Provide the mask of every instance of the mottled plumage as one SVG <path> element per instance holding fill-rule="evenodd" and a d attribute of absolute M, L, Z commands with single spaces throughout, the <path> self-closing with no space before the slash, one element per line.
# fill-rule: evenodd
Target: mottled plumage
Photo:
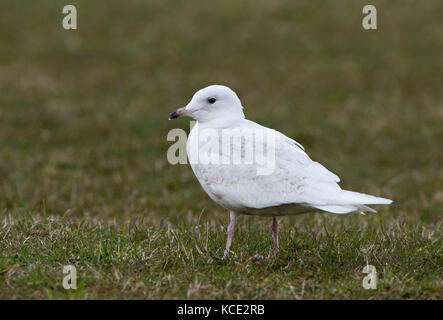
<path fill-rule="evenodd" d="M 202 187 L 212 200 L 231 211 L 231 223 L 228 229 L 228 240 L 225 255 L 229 252 L 236 218 L 239 214 L 274 216 L 272 228 L 276 247 L 274 252 L 278 251 L 277 223 L 275 216 L 291 215 L 320 210 L 340 214 L 352 212 L 376 211 L 365 205 L 372 204 L 391 204 L 391 200 L 341 189 L 339 185 L 340 178 L 317 162 L 311 160 L 299 143 L 279 132 L 245 119 L 242 106 L 236 94 L 230 89 L 224 86 L 210 86 L 197 92 L 187 106 L 178 110 L 171 114 L 172 119 L 186 114 L 197 120 L 197 124 L 192 129 L 187 142 L 187 152 L 193 170 Z M 271 171 L 267 174 L 256 174 L 264 166 L 254 161 L 246 162 L 247 156 L 256 151 L 257 135 L 262 135 L 263 148 L 272 150 L 275 155 Z M 223 133 L 229 130 L 232 140 L 238 142 L 230 144 L 231 149 L 221 149 Z M 201 163 L 201 161 L 191 161 L 198 157 L 203 148 L 208 159 L 219 159 L 218 163 Z M 201 135 L 205 130 L 216 133 L 220 139 L 201 139 Z M 241 163 L 232 163 L 235 156 L 242 160 Z M 265 137 L 272 137 L 268 141 Z M 252 132 L 252 135 L 244 134 Z"/>

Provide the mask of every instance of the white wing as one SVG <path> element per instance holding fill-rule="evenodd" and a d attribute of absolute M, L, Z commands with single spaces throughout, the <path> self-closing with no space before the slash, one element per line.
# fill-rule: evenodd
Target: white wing
<path fill-rule="evenodd" d="M 257 170 L 261 167 L 257 163 L 249 164 L 226 165 L 220 164 L 201 165 L 201 164 L 192 165 L 194 171 L 203 188 L 213 200 L 228 209 L 247 212 L 256 209 L 262 209 L 287 205 L 298 205 L 304 207 L 309 207 L 337 213 L 345 213 L 356 210 L 370 210 L 363 204 L 390 203 L 390 200 L 344 190 L 342 190 L 337 183 L 341 180 L 336 175 L 317 162 L 311 160 L 300 144 L 279 132 L 259 125 L 249 120 L 243 120 L 237 128 L 262 131 L 265 133 L 271 130 L 275 135 L 275 166 L 271 175 L 258 175 Z M 243 136 L 244 142 L 241 146 L 245 148 L 255 144 L 247 142 L 247 137 Z M 268 140 L 264 139 L 265 151 L 268 146 Z M 240 149 L 233 152 L 242 152 Z"/>

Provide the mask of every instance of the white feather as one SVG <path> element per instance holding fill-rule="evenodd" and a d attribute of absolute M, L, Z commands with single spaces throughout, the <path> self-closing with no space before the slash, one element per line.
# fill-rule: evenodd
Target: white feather
<path fill-rule="evenodd" d="M 251 130 L 255 132 L 261 132 L 265 138 L 267 133 L 275 133 L 275 167 L 273 173 L 269 175 L 257 175 L 257 170 L 260 166 L 255 162 L 251 164 L 211 164 L 191 163 L 191 167 L 202 187 L 215 202 L 228 209 L 239 213 L 263 215 L 292 215 L 310 211 L 321 210 L 339 214 L 353 212 L 376 211 L 364 205 L 369 204 L 391 204 L 391 200 L 341 189 L 337 182 L 341 182 L 338 176 L 328 170 L 319 163 L 311 160 L 304 150 L 302 145 L 281 133 L 245 119 L 240 102 L 235 94 L 235 99 L 229 100 L 229 95 L 225 92 L 229 104 L 223 108 L 197 108 L 195 104 L 200 98 L 198 92 L 186 109 L 198 110 L 195 117 L 198 121 L 190 133 L 187 145 L 188 157 L 193 158 L 199 150 L 191 147 L 193 143 L 198 143 L 199 133 L 208 128 L 215 130 L 221 135 L 223 129 Z M 244 154 L 254 150 L 247 150 L 255 144 L 242 134 L 242 141 L 241 148 L 237 148 L 231 151 L 244 158 Z M 221 141 L 213 141 L 213 146 L 205 144 L 210 156 L 225 157 L 232 157 L 221 148 L 215 145 Z M 214 92 L 205 92 L 200 94 L 215 96 L 220 88 L 216 88 Z M 231 105 L 236 103 L 240 104 L 238 110 Z M 208 110 L 213 110 L 213 118 Z M 232 110 L 224 113 L 223 110 Z"/>

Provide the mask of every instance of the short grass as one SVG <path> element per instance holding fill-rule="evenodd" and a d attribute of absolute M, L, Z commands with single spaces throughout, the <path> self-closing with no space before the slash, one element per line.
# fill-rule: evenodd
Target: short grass
<path fill-rule="evenodd" d="M 2 217 L 2 257 L 0 274 L 2 278 L 0 298 L 77 298 L 173 299 L 178 298 L 195 299 L 351 299 L 407 299 L 441 299 L 441 246 L 441 222 L 433 226 L 413 225 L 401 219 L 395 220 L 371 216 L 364 219 L 331 217 L 326 215 L 284 220 L 281 233 L 281 252 L 274 258 L 272 241 L 266 219 L 243 218 L 238 229 L 233 250 L 230 258 L 222 261 L 226 219 L 219 218 L 169 221 L 146 221 L 142 218 L 134 218 L 125 223 L 105 222 L 100 219 L 76 219 L 69 216 L 42 216 L 15 212 Z M 78 280 L 76 290 L 63 290 L 63 265 L 76 265 Z M 363 289 L 364 267 L 368 264 L 375 265 L 378 277 L 376 290 Z"/>
<path fill-rule="evenodd" d="M 71 298 L 75 299 L 144 298 L 348 299 L 442 299 L 443 129 L 443 31 L 441 27 L 442 1 L 373 1 L 378 10 L 378 31 L 363 31 L 361 25 L 363 1 L 140 1 L 69 1 L 78 7 L 78 31 L 65 31 L 61 26 L 63 2 L 46 0 L 22 2 L 3 0 L 0 9 L 0 298 Z M 167 132 L 174 127 L 189 128 L 188 120 L 166 121 L 169 112 L 185 104 L 196 89 L 215 83 L 227 84 L 238 92 L 248 118 L 288 134 L 303 144 L 308 153 L 342 178 L 342 187 L 394 199 L 393 206 L 379 208 L 379 214 L 339 216 L 323 213 L 281 218 L 281 252 L 273 258 L 269 218 L 241 217 L 229 260 L 221 260 L 229 217 L 226 211 L 212 203 L 199 186 L 188 166 L 172 166 L 166 161 Z M 78 272 L 78 290 L 69 291 L 62 289 L 63 265 L 74 264 Z M 362 288 L 365 264 L 376 266 L 379 283 L 376 291 Z"/>

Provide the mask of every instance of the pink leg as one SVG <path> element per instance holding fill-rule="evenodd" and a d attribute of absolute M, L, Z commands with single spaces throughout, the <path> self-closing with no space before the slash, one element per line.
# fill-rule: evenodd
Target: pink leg
<path fill-rule="evenodd" d="M 232 242 L 233 236 L 234 236 L 235 226 L 236 221 L 238 214 L 232 211 L 230 213 L 230 223 L 227 230 L 228 235 L 226 245 L 226 247 L 223 258 L 224 259 L 228 256 Z"/>
<path fill-rule="evenodd" d="M 273 233 L 274 245 L 274 255 L 276 255 L 278 253 L 279 249 L 278 232 L 278 223 L 276 217 L 273 217 L 273 221 L 271 225 L 271 229 Z"/>

